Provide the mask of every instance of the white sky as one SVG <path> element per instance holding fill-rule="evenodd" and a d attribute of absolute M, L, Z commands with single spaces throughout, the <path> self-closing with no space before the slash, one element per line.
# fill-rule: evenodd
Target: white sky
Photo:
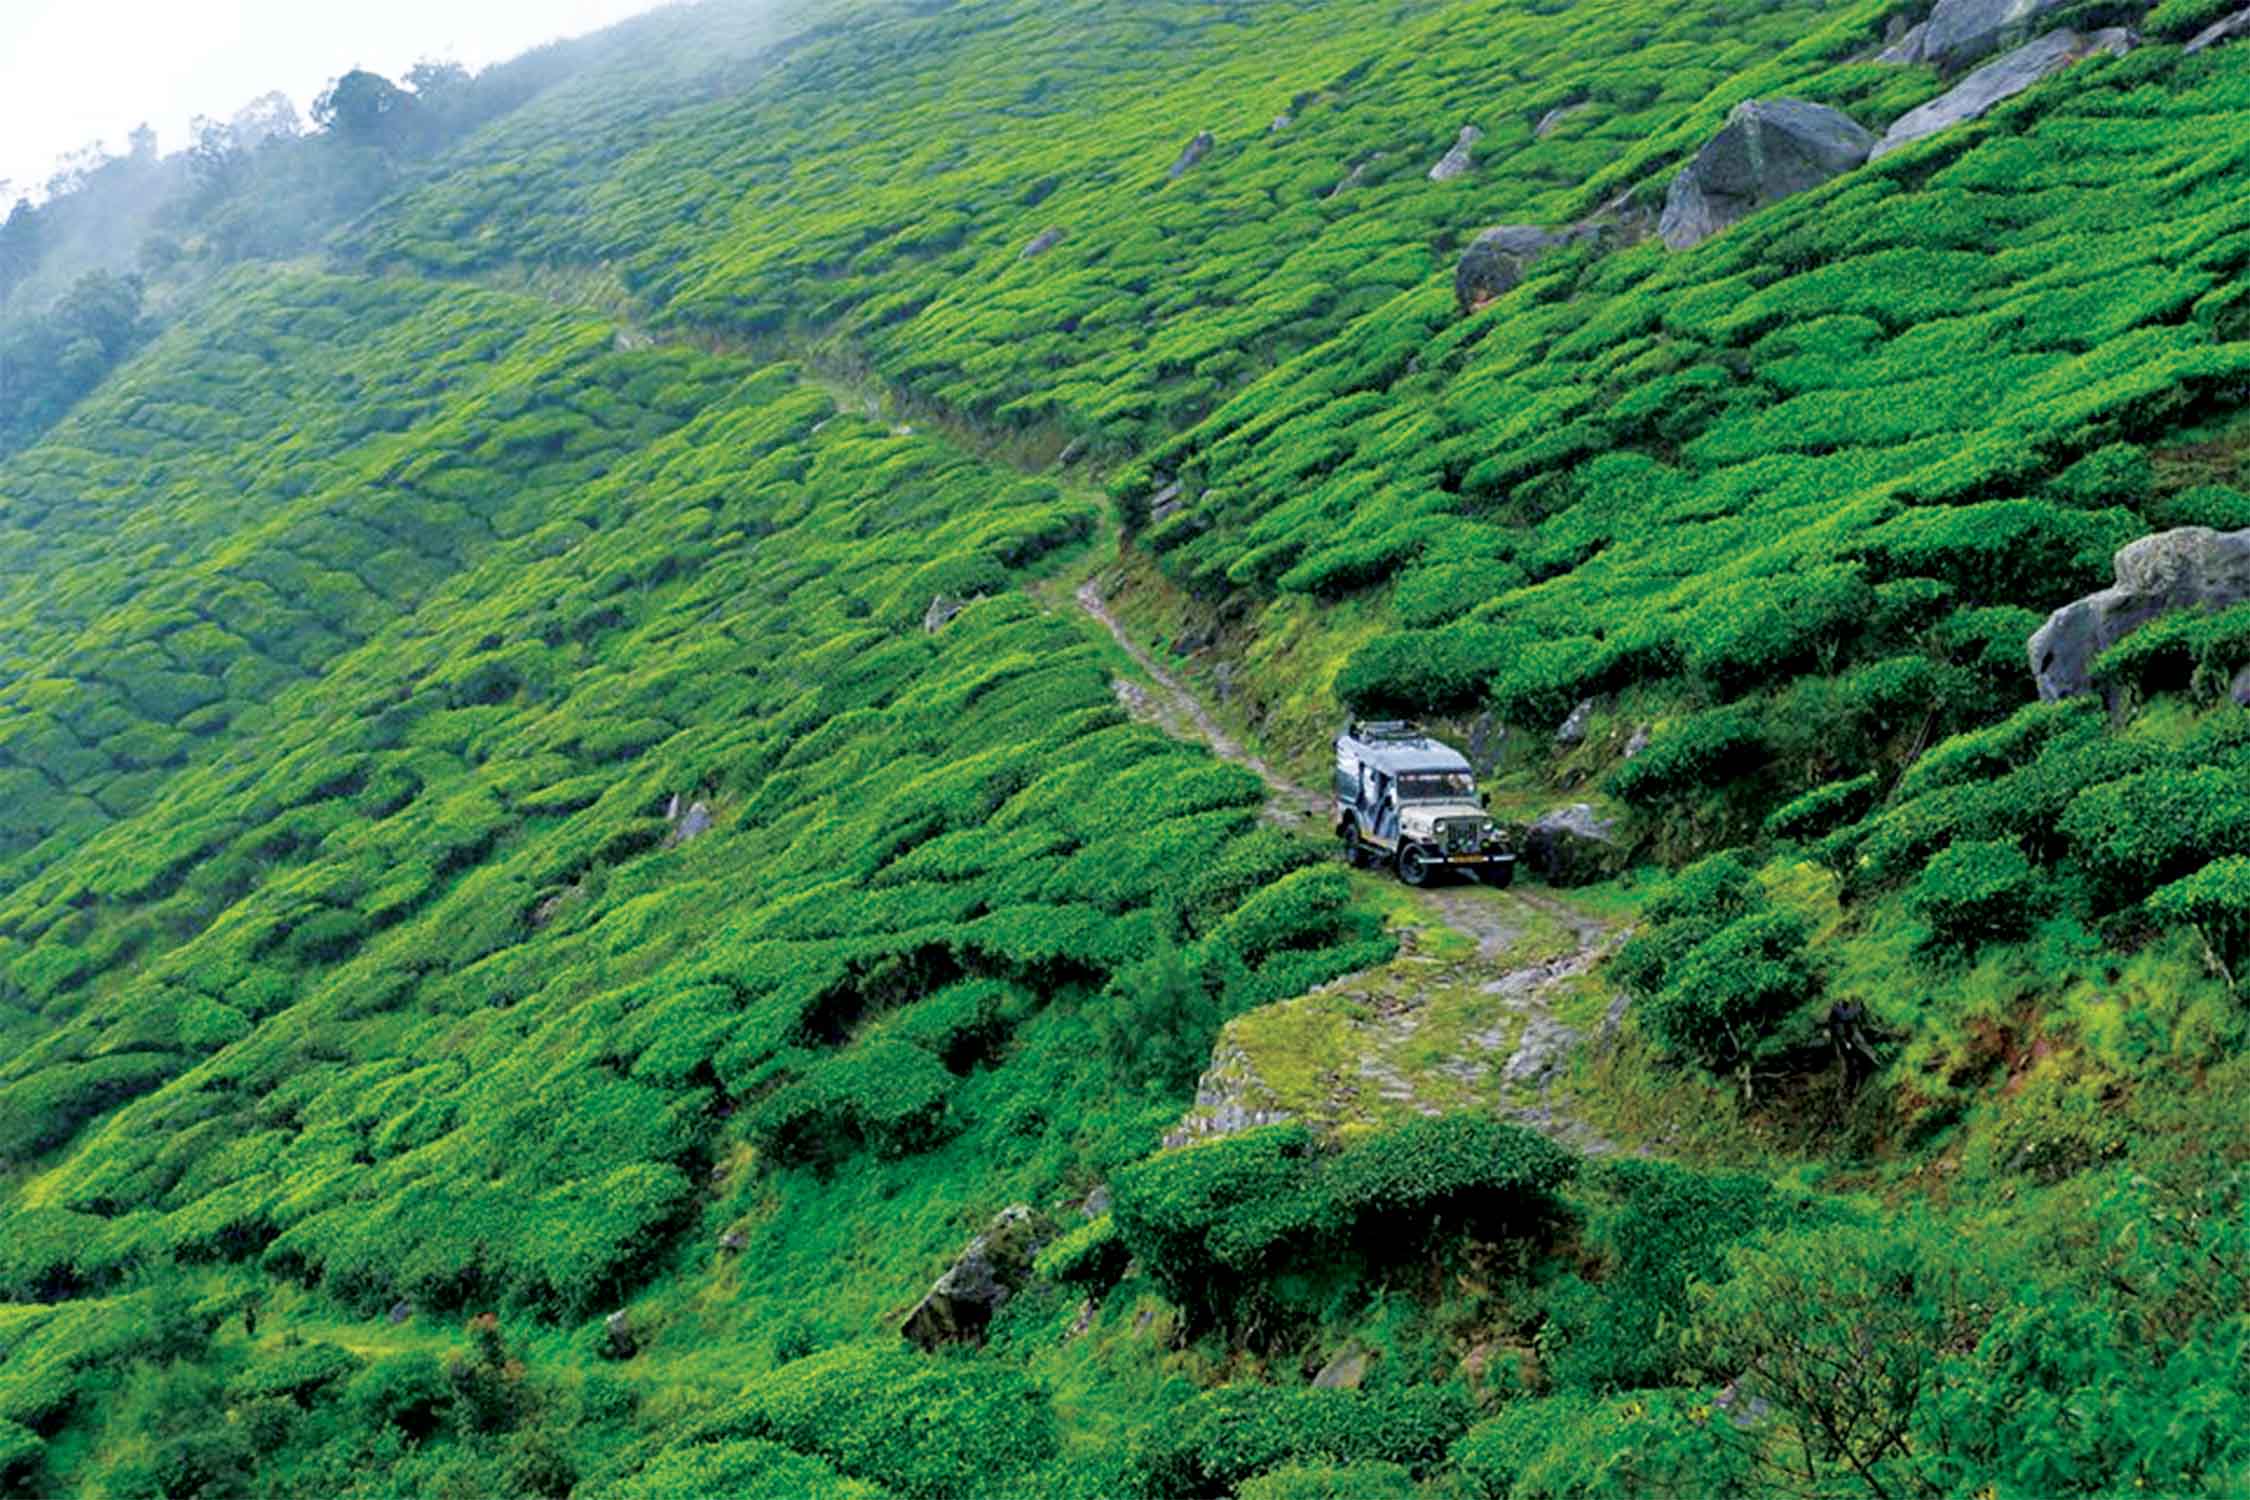
<path fill-rule="evenodd" d="M 128 133 L 144 120 L 158 130 L 160 151 L 169 154 L 190 145 L 189 121 L 198 114 L 224 119 L 262 92 L 278 89 L 290 95 L 303 117 L 326 82 L 357 65 L 395 79 L 420 58 L 457 61 L 474 70 L 555 39 L 584 33 L 657 6 L 661 0 L 218 0 L 0 0 L 0 181 L 14 184 L 8 199 L 47 180 L 62 156 L 97 140 L 122 154 Z"/>

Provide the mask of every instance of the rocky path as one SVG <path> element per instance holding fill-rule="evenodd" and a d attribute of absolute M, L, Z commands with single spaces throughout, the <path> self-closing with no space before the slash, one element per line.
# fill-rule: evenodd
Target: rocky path
<path fill-rule="evenodd" d="M 1456 939 L 1425 942 L 1409 930 L 1393 962 L 1244 1017 L 1226 1028 L 1189 1114 L 1167 1138 L 1169 1145 L 1300 1117 L 1317 1128 L 1470 1109 L 1493 1109 L 1590 1155 L 1616 1147 L 1571 1112 L 1559 1085 L 1584 1034 L 1560 1017 L 1557 1005 L 1593 982 L 1596 966 L 1623 936 L 1610 923 L 1553 893 L 1472 885 L 1437 886 L 1404 893 L 1428 928 L 1448 930 Z M 1283 777 L 1225 729 L 1191 690 L 1134 641 L 1107 606 L 1098 577 L 1081 586 L 1075 600 L 1146 676 L 1146 684 L 1118 679 L 1116 694 L 1134 716 L 1255 772 L 1268 787 L 1268 816 L 1286 827 L 1325 826 L 1328 799 Z"/>

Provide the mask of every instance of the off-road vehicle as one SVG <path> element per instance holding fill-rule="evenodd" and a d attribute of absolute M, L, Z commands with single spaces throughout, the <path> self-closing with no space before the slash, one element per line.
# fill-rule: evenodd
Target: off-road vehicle
<path fill-rule="evenodd" d="M 1410 886 L 1423 886 L 1443 869 L 1467 872 L 1498 888 L 1512 882 L 1517 858 L 1483 804 L 1468 760 L 1415 725 L 1402 722 L 1352 722 L 1336 740 L 1335 823 L 1347 860 L 1357 867 L 1385 866 Z"/>

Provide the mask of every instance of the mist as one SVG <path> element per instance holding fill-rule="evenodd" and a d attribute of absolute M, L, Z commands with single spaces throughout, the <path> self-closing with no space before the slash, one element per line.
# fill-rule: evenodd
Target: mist
<path fill-rule="evenodd" d="M 306 7 L 292 0 L 224 0 L 186 5 L 147 0 L 87 4 L 80 0 L 17 0 L 0 26 L 0 208 L 20 195 L 41 198 L 66 158 L 94 146 L 123 155 L 137 126 L 151 127 L 159 154 L 173 154 L 192 145 L 191 123 L 198 116 L 227 120 L 251 100 L 278 89 L 303 111 L 329 81 L 356 67 L 395 77 L 423 59 L 458 63 L 473 71 L 553 40 L 578 35 L 658 7 L 662 0 L 489 0 L 470 6 L 454 0 L 398 0 L 372 7 Z"/>

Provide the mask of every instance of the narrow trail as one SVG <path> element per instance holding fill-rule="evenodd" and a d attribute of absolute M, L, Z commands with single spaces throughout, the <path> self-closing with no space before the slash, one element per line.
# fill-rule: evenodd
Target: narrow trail
<path fill-rule="evenodd" d="M 1399 957 L 1383 967 L 1337 980 L 1308 996 L 1268 1010 L 1306 1012 L 1273 1020 L 1279 1031 L 1324 1035 L 1335 1055 L 1313 1058 L 1314 1088 L 1277 1086 L 1261 1063 L 1259 1012 L 1229 1027 L 1198 1090 L 1196 1106 L 1165 1141 L 1171 1145 L 1295 1118 L 1330 1128 L 1352 1120 L 1490 1108 L 1587 1154 L 1614 1152 L 1616 1146 L 1571 1113 L 1556 1086 L 1584 1037 L 1557 1014 L 1557 1001 L 1588 978 L 1622 936 L 1610 923 L 1550 893 L 1470 885 L 1433 886 L 1405 893 L 1424 919 L 1465 939 L 1474 957 L 1452 960 L 1421 949 L 1408 932 Z M 1256 773 L 1268 788 L 1267 817 L 1285 827 L 1326 829 L 1328 799 L 1282 776 L 1224 728 L 1196 695 L 1133 640 L 1108 607 L 1098 577 L 1080 586 L 1075 600 L 1145 675 L 1149 685 L 1118 679 L 1114 691 L 1132 715 Z M 1524 956 L 1542 934 L 1562 941 L 1563 951 Z M 1268 1038 L 1276 1052 L 1297 1050 L 1284 1038 Z"/>

